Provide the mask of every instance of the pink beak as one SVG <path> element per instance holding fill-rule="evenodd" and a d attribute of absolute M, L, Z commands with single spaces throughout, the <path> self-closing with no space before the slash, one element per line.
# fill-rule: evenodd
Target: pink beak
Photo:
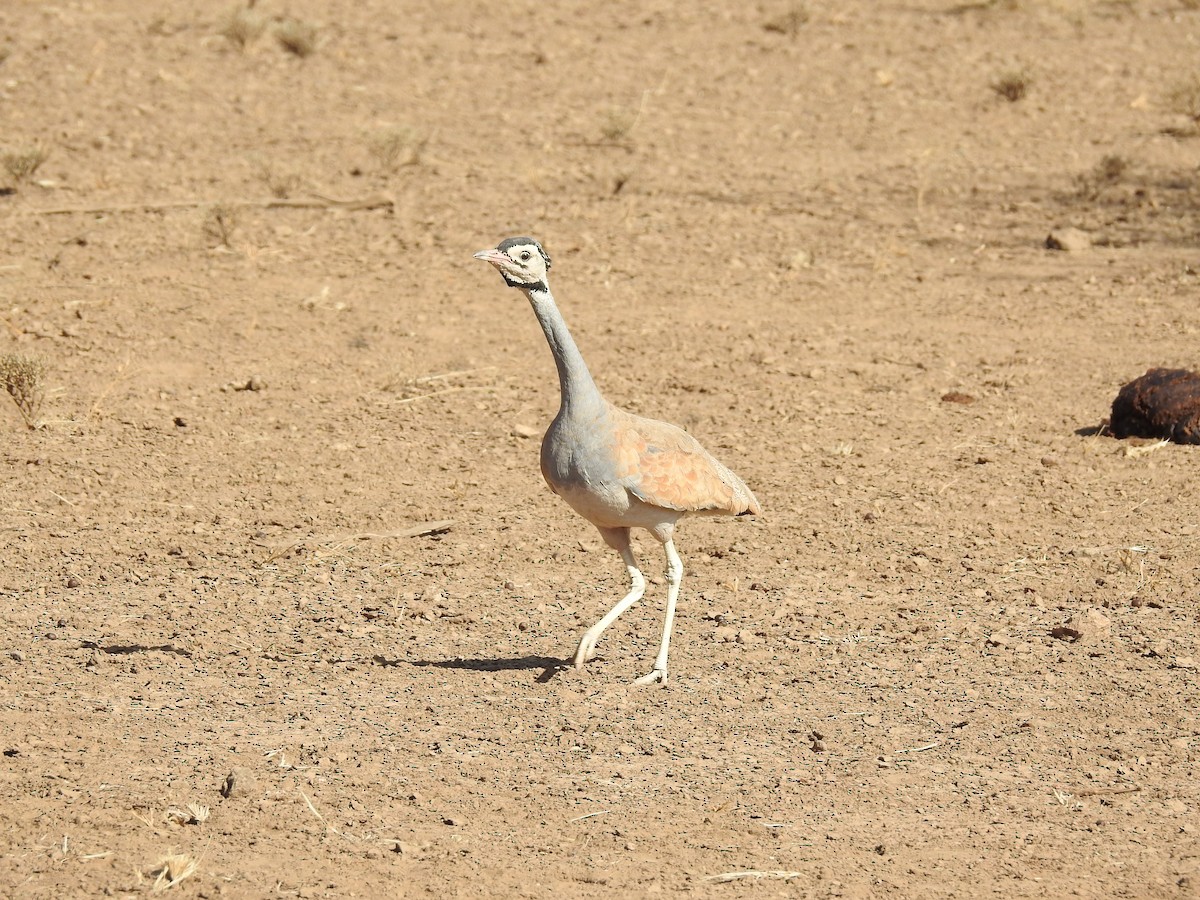
<path fill-rule="evenodd" d="M 492 248 L 480 251 L 474 254 L 474 258 L 488 262 L 494 265 L 499 265 L 509 261 L 507 257 L 497 249 Z"/>

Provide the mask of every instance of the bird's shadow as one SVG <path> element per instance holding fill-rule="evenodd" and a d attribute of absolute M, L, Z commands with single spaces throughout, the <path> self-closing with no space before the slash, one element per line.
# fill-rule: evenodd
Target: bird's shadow
<path fill-rule="evenodd" d="M 509 658 L 459 658 L 440 660 L 410 660 L 390 659 L 377 654 L 373 659 L 376 664 L 387 667 L 397 667 L 405 665 L 486 672 L 528 670 L 542 668 L 542 672 L 537 679 L 537 683 L 546 683 L 561 672 L 570 668 L 573 661 L 551 657 L 531 655 Z"/>

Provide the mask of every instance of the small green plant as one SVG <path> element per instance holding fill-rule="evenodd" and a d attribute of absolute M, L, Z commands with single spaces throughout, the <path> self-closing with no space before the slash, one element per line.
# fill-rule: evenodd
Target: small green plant
<path fill-rule="evenodd" d="M 1195 123 L 1200 124 L 1200 74 L 1196 74 L 1176 84 L 1167 95 L 1166 104 L 1170 111 L 1190 118 Z"/>
<path fill-rule="evenodd" d="M 1032 83 L 1030 76 L 1025 70 L 1013 70 L 1002 74 L 990 84 L 991 89 L 999 96 L 1005 100 L 1014 103 L 1024 98 L 1027 94 Z"/>
<path fill-rule="evenodd" d="M 39 358 L 16 354 L 7 354 L 0 357 L 0 381 L 18 408 L 27 427 L 32 430 L 41 427 L 40 412 L 45 394 L 45 382 L 46 364 Z"/>
<path fill-rule="evenodd" d="M 309 24 L 293 18 L 285 18 L 276 25 L 274 32 L 275 38 L 284 49 L 300 58 L 306 58 L 317 50 L 317 29 Z"/>
<path fill-rule="evenodd" d="M 203 224 L 203 229 L 206 236 L 213 245 L 228 248 L 232 248 L 232 237 L 237 225 L 237 213 L 233 207 L 222 204 L 210 206 L 206 211 Z"/>
<path fill-rule="evenodd" d="M 250 6 L 244 6 L 239 4 L 228 12 L 220 23 L 219 33 L 227 39 L 243 53 L 263 32 L 266 26 L 266 20 Z"/>
<path fill-rule="evenodd" d="M 419 165 L 429 140 L 428 136 L 409 126 L 393 126 L 380 130 L 369 138 L 369 150 L 384 171 L 394 171 L 400 168 Z"/>
<path fill-rule="evenodd" d="M 0 163 L 9 175 L 14 185 L 18 185 L 29 180 L 49 157 L 49 151 L 40 144 L 36 144 L 14 150 L 7 150 L 0 154 Z"/>
<path fill-rule="evenodd" d="M 763 23 L 763 28 L 768 32 L 781 34 L 794 39 L 799 35 L 801 28 L 810 20 L 810 12 L 804 4 L 794 4 L 785 11 Z"/>

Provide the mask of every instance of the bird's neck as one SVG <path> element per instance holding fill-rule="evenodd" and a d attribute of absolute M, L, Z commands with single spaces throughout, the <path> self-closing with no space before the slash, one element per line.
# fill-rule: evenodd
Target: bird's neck
<path fill-rule="evenodd" d="M 560 312 L 548 287 L 539 286 L 525 291 L 541 326 L 553 355 L 558 371 L 560 386 L 560 413 L 586 412 L 592 407 L 602 406 L 603 400 L 582 356 Z"/>

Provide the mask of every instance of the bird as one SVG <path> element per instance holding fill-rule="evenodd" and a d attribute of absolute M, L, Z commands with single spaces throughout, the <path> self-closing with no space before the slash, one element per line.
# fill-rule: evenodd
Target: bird
<path fill-rule="evenodd" d="M 620 553 L 630 580 L 629 592 L 581 637 L 572 662 L 577 670 L 594 657 L 601 635 L 620 615 L 644 597 L 646 582 L 631 547 L 630 528 L 646 529 L 663 547 L 667 563 L 667 602 L 662 636 L 652 670 L 634 681 L 638 684 L 667 684 L 670 641 L 684 567 L 673 540 L 676 523 L 687 515 L 736 516 L 761 515 L 762 510 L 753 493 L 737 475 L 707 452 L 695 438 L 676 425 L 635 415 L 616 406 L 601 394 L 558 308 L 547 279 L 552 260 L 539 242 L 532 237 L 511 237 L 473 256 L 496 267 L 507 286 L 521 290 L 529 301 L 552 352 L 559 379 L 560 407 L 543 438 L 540 453 L 541 472 L 550 489 L 597 528 L 606 545 Z"/>

